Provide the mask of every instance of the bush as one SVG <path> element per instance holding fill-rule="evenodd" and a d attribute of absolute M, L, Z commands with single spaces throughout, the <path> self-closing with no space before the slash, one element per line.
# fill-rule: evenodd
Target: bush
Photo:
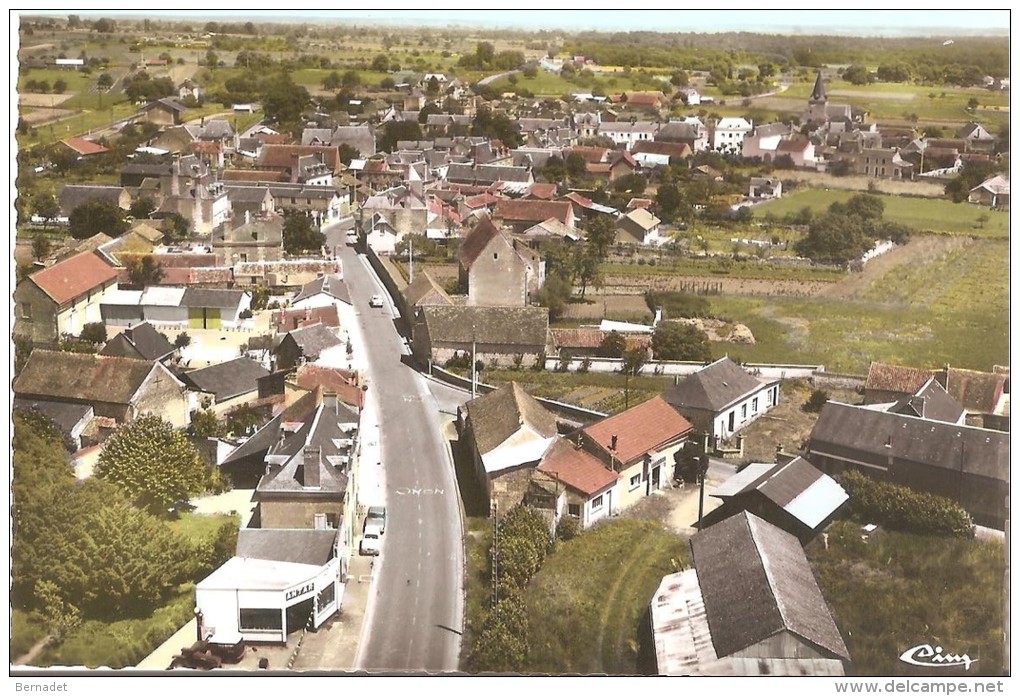
<path fill-rule="evenodd" d="M 934 494 L 917 492 L 906 487 L 874 480 L 856 471 L 846 471 L 835 478 L 849 494 L 848 513 L 859 521 L 878 523 L 890 529 L 926 534 L 969 537 L 973 536 L 974 526 L 970 515 L 954 501 Z"/>
<path fill-rule="evenodd" d="M 107 334 L 105 325 L 99 321 L 94 323 L 89 323 L 84 325 L 79 336 L 80 340 L 97 345 L 106 343 L 107 339 Z"/>
<path fill-rule="evenodd" d="M 578 519 L 570 515 L 565 515 L 560 518 L 556 528 L 556 538 L 560 541 L 569 541 L 579 535 L 582 531 Z"/>
<path fill-rule="evenodd" d="M 515 590 L 523 590 L 542 565 L 551 547 L 549 530 L 543 517 L 535 510 L 522 506 L 517 506 L 508 512 L 498 524 L 499 545 L 497 561 L 499 592 L 501 596 Z M 489 554 L 497 554 L 494 546 Z"/>
<path fill-rule="evenodd" d="M 820 412 L 829 398 L 829 395 L 827 391 L 822 389 L 814 389 L 809 398 L 802 407 L 803 412 L 815 413 Z"/>

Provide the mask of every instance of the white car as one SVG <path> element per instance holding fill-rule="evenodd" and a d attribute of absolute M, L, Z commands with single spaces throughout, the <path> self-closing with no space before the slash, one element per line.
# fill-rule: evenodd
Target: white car
<path fill-rule="evenodd" d="M 381 527 L 375 524 L 371 524 L 366 527 L 360 546 L 360 555 L 379 556 L 381 549 L 381 538 L 382 534 Z"/>
<path fill-rule="evenodd" d="M 369 303 L 371 308 L 380 308 L 384 306 L 384 301 L 381 295 L 376 294 L 372 296 Z"/>
<path fill-rule="evenodd" d="M 383 506 L 369 506 L 363 528 L 367 531 L 370 527 L 375 526 L 379 527 L 379 531 L 380 535 L 384 535 L 386 526 L 386 508 Z"/>

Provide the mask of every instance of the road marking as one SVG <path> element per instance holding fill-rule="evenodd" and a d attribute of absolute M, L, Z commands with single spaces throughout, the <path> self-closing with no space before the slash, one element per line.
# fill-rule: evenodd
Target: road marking
<path fill-rule="evenodd" d="M 413 488 L 404 486 L 406 487 L 398 487 L 394 492 L 398 495 L 411 495 L 416 496 L 439 495 L 445 495 L 445 488 Z"/>

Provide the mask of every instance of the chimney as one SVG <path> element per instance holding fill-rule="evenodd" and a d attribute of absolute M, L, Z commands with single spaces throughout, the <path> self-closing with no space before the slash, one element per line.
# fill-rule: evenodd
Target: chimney
<path fill-rule="evenodd" d="M 614 435 L 611 436 L 611 441 L 610 450 L 615 451 L 617 450 L 618 442 L 618 436 L 614 434 Z"/>
<path fill-rule="evenodd" d="M 330 392 L 324 392 L 323 397 L 323 404 L 324 410 L 332 411 L 334 415 L 338 415 L 339 411 L 339 400 L 336 393 Z"/>
<path fill-rule="evenodd" d="M 245 214 L 245 225 L 246 225 L 250 223 L 250 211 L 246 209 Z"/>
<path fill-rule="evenodd" d="M 302 451 L 302 464 L 300 468 L 300 483 L 305 488 L 320 488 L 321 448 L 317 447 L 304 447 Z"/>

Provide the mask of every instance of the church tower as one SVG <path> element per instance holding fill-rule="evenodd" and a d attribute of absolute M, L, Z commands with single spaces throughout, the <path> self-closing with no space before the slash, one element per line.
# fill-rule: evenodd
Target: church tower
<path fill-rule="evenodd" d="M 808 100 L 808 109 L 807 120 L 810 122 L 819 122 L 823 123 L 828 121 L 827 110 L 827 102 L 828 100 L 821 71 L 819 71 L 812 91 Z"/>

